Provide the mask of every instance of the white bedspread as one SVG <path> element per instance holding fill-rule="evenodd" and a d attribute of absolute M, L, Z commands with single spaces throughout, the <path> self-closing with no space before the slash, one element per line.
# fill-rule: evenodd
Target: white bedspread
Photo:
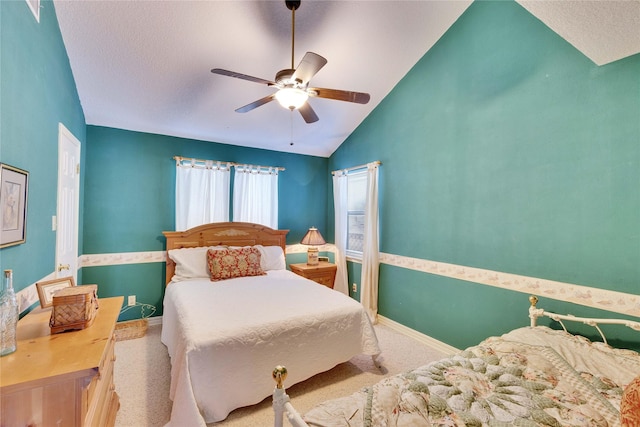
<path fill-rule="evenodd" d="M 280 364 L 288 367 L 287 387 L 333 367 L 358 354 L 378 355 L 380 351 L 375 333 L 367 315 L 358 302 L 338 292 L 298 276 L 288 270 L 274 270 L 263 276 L 239 278 L 217 282 L 201 279 L 172 283 L 167 286 L 164 301 L 162 340 L 168 349 L 172 364 L 170 396 L 173 402 L 170 426 L 202 426 L 206 423 L 224 420 L 233 409 L 257 403 L 271 395 L 275 384 L 270 374 L 275 366 Z"/>

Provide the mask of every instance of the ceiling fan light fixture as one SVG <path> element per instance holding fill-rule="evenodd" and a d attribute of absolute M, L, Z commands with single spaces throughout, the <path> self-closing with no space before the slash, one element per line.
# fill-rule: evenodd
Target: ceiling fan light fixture
<path fill-rule="evenodd" d="M 368 103 L 371 95 L 364 93 L 332 89 L 309 87 L 309 83 L 313 76 L 328 62 L 325 58 L 315 53 L 307 51 L 296 69 L 294 66 L 295 26 L 295 12 L 300 6 L 300 0 L 285 0 L 285 4 L 291 12 L 292 17 L 291 58 L 291 67 L 276 72 L 275 82 L 256 77 L 223 69 L 215 68 L 211 70 L 212 73 L 245 80 L 278 88 L 276 92 L 234 110 L 239 113 L 245 113 L 276 99 L 281 106 L 290 110 L 297 110 L 307 124 L 318 122 L 319 118 L 307 100 L 311 97 L 315 97 L 364 104 Z"/>
<path fill-rule="evenodd" d="M 276 92 L 275 97 L 282 107 L 292 110 L 298 109 L 303 106 L 307 100 L 309 96 L 306 91 L 298 88 L 290 87 L 285 87 Z"/>

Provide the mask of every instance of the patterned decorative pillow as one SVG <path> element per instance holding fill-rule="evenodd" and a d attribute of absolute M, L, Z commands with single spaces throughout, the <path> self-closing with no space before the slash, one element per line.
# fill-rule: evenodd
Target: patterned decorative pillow
<path fill-rule="evenodd" d="M 216 281 L 239 277 L 264 275 L 266 274 L 261 267 L 261 255 L 259 250 L 254 247 L 242 247 L 240 248 L 231 248 L 220 250 L 209 250 L 207 253 L 207 262 L 211 280 Z"/>
<path fill-rule="evenodd" d="M 637 376 L 631 383 L 626 386 L 622 396 L 620 408 L 621 420 L 621 425 L 624 427 L 640 427 L 640 376 Z"/>

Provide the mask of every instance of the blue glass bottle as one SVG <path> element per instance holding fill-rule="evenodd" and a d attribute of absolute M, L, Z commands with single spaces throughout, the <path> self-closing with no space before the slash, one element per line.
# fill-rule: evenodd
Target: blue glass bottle
<path fill-rule="evenodd" d="M 19 313 L 17 301 L 12 281 L 13 279 L 12 270 L 4 270 L 3 284 L 3 288 L 0 294 L 0 356 L 3 356 L 15 352 L 17 347 L 17 343 L 16 332 Z"/>

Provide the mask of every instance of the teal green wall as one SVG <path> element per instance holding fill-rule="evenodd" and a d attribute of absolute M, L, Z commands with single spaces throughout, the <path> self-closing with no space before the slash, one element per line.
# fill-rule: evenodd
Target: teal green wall
<path fill-rule="evenodd" d="M 297 244 L 310 226 L 314 225 L 322 230 L 326 229 L 326 212 L 328 159 L 214 143 L 87 125 L 86 172 L 84 210 L 84 254 L 151 251 L 165 250 L 165 241 L 162 231 L 175 230 L 175 155 L 188 157 L 283 167 L 287 169 L 279 174 L 279 229 L 290 229 L 287 239 L 288 244 Z M 165 282 L 164 263 L 82 268 L 84 283 L 98 283 L 100 297 L 118 295 L 136 295 L 138 302 L 156 306 L 160 315 Z M 135 317 L 135 310 L 126 314 Z"/>
<path fill-rule="evenodd" d="M 381 252 L 517 274 L 640 295 L 640 84 L 640 54 L 603 66 L 597 66 L 516 3 L 476 1 L 330 158 L 330 170 L 381 160 L 380 181 Z M 489 335 L 526 324 L 526 295 L 384 265 L 380 269 L 380 314 L 460 348 Z M 575 305 L 568 310 L 578 315 Z M 553 304 L 543 300 L 545 308 Z"/>
<path fill-rule="evenodd" d="M 80 254 L 93 254 L 164 250 L 162 231 L 174 226 L 174 155 L 283 166 L 288 169 L 280 175 L 280 228 L 289 228 L 288 244 L 297 243 L 311 224 L 321 229 L 327 241 L 333 241 L 333 217 L 330 170 L 381 160 L 380 189 L 381 251 L 389 253 L 639 294 L 640 275 L 640 85 L 640 54 L 599 68 L 514 2 L 476 2 L 418 63 L 329 160 L 93 126 L 87 128 L 52 3 L 46 0 L 41 3 L 41 21 L 38 25 L 24 1 L 0 1 L 0 161 L 30 171 L 26 244 L 0 250 L 0 268 L 13 268 L 18 291 L 54 271 L 55 232 L 51 231 L 51 218 L 56 212 L 58 122 L 62 122 L 82 143 Z M 527 295 L 381 264 L 380 271 L 380 314 L 460 348 L 491 335 L 528 323 L 522 309 Z M 164 279 L 164 263 L 86 267 L 80 272 L 81 283 L 99 283 L 101 297 L 135 294 L 140 302 L 157 306 L 160 314 Z M 551 310 L 604 318 L 600 311 L 542 298 L 541 305 Z M 360 265 L 349 263 L 350 283 L 360 283 Z M 304 254 L 292 254 L 287 262 L 304 262 Z M 133 310 L 123 315 L 123 319 L 141 316 Z"/>
<path fill-rule="evenodd" d="M 0 269 L 14 269 L 14 287 L 19 291 L 55 271 L 55 233 L 52 229 L 52 216 L 56 214 L 58 141 L 58 122 L 63 123 L 82 144 L 82 155 L 84 155 L 85 121 L 52 2 L 46 0 L 41 2 L 40 23 L 37 22 L 25 1 L 0 1 L 0 161 L 25 170 L 29 172 L 26 236 L 26 243 L 0 250 Z"/>

